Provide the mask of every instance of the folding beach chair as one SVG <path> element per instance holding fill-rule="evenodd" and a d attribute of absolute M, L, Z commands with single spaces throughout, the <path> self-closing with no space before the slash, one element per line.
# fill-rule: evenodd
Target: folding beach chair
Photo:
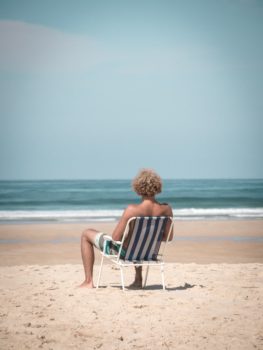
<path fill-rule="evenodd" d="M 125 290 L 124 283 L 123 267 L 132 266 L 145 266 L 147 267 L 144 285 L 145 288 L 146 284 L 150 265 L 151 266 L 159 266 L 161 270 L 161 275 L 163 290 L 165 290 L 164 273 L 164 263 L 163 258 L 166 244 L 172 231 L 173 223 L 173 217 L 131 217 L 128 221 L 121 241 L 113 241 L 110 236 L 104 242 L 101 261 L 97 283 L 97 289 L 99 286 L 104 258 L 108 258 L 120 268 L 122 289 Z M 166 240 L 162 242 L 162 241 L 166 226 L 170 223 L 170 228 Z M 162 243 L 162 248 L 160 251 L 161 244 Z"/>

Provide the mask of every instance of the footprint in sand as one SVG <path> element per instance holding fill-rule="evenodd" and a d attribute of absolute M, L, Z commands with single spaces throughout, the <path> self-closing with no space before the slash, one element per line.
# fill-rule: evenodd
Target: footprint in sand
<path fill-rule="evenodd" d="M 31 325 L 31 322 L 29 322 L 23 325 L 26 327 L 31 327 L 32 323 Z"/>
<path fill-rule="evenodd" d="M 147 305 L 135 305 L 134 308 L 139 309 L 141 309 L 147 307 Z"/>

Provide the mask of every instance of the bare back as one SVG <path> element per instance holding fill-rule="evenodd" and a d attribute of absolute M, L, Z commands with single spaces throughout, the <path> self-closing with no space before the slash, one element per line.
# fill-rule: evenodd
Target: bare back
<path fill-rule="evenodd" d="M 124 231 L 126 225 L 128 221 L 131 217 L 142 216 L 173 216 L 172 210 L 170 206 L 165 203 L 163 204 L 158 202 L 153 198 L 149 199 L 145 199 L 139 204 L 132 204 L 127 207 L 122 216 L 112 235 L 114 240 L 120 240 Z"/>
<path fill-rule="evenodd" d="M 170 207 L 166 204 L 162 204 L 156 201 L 146 200 L 143 201 L 143 202 L 137 205 L 131 205 L 134 216 L 167 216 L 171 215 L 170 210 L 169 212 Z"/>

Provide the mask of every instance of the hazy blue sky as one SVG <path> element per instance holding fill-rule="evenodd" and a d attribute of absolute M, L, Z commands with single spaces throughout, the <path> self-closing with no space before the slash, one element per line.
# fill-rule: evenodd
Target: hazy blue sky
<path fill-rule="evenodd" d="M 263 119 L 263 0 L 228 0 L 134 1 L 24 0 L 0 0 L 0 179 L 121 178 L 130 178 L 142 167 L 153 167 L 165 178 L 263 177 Z"/>

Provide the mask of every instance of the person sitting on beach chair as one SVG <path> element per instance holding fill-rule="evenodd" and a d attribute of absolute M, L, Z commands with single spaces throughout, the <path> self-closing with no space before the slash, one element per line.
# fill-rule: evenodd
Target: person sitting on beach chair
<path fill-rule="evenodd" d="M 133 189 L 138 195 L 142 197 L 142 200 L 140 204 L 130 204 L 124 211 L 116 227 L 113 232 L 112 237 L 113 241 L 121 241 L 127 222 L 133 217 L 143 217 L 162 216 L 171 217 L 173 216 L 172 209 L 167 203 L 159 203 L 154 196 L 161 192 L 162 188 L 162 182 L 160 176 L 152 170 L 148 169 L 142 169 L 132 182 Z M 89 228 L 82 233 L 81 240 L 81 252 L 85 276 L 85 280 L 79 287 L 94 288 L 93 279 L 94 251 L 94 246 L 101 251 L 103 251 L 104 241 L 110 236 L 105 233 Z M 130 287 L 142 288 L 142 267 L 135 267 L 135 279 Z M 170 225 L 167 225 L 161 241 L 166 241 L 170 229 Z M 173 231 L 169 236 L 169 242 L 173 237 Z"/>

